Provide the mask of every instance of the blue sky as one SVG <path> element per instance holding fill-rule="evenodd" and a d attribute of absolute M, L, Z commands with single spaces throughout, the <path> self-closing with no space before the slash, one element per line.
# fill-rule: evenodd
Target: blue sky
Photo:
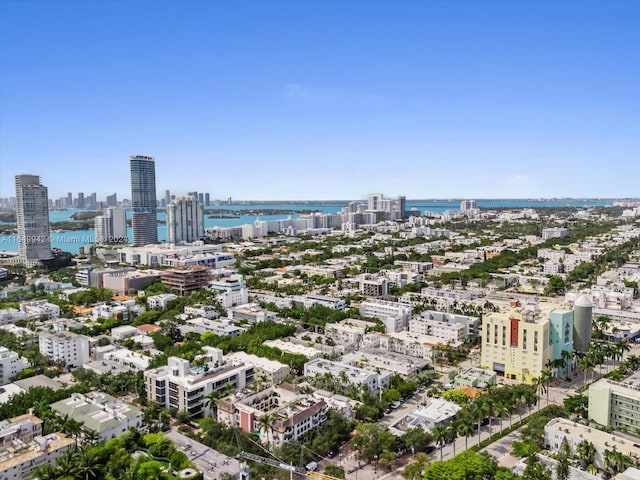
<path fill-rule="evenodd" d="M 212 192 L 213 198 L 258 199 L 357 199 L 376 191 L 413 198 L 615 197 L 640 196 L 640 0 L 631 1 L 337 1 L 58 1 L 0 0 L 0 197 L 14 196 L 13 176 L 18 173 L 41 174 L 52 198 L 79 191 L 130 197 L 128 157 L 131 153 L 156 156 L 157 190 Z"/>

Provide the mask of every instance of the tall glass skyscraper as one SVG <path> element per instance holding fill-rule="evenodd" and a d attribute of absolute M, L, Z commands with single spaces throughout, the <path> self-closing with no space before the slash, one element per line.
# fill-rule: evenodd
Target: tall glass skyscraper
<path fill-rule="evenodd" d="M 36 175 L 23 174 L 15 176 L 16 192 L 16 205 L 19 251 L 20 258 L 29 265 L 38 263 L 38 261 L 52 258 L 50 239 L 48 196 L 48 189 L 40 183 L 40 177 Z"/>
<path fill-rule="evenodd" d="M 167 229 L 168 243 L 177 244 L 181 242 L 192 242 L 200 240 L 204 237 L 204 232 L 203 210 L 198 200 L 192 196 L 181 196 L 174 199 L 167 207 Z"/>
<path fill-rule="evenodd" d="M 140 246 L 158 243 L 157 224 L 157 213 L 155 175 L 155 161 L 153 157 L 136 155 L 130 157 L 131 185 L 132 193 L 131 197 L 132 215 L 133 245 Z"/>

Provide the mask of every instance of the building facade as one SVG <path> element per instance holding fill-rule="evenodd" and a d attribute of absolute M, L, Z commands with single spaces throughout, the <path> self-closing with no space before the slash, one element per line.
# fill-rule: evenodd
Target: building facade
<path fill-rule="evenodd" d="M 166 206 L 167 218 L 167 231 L 168 243 L 173 244 L 178 244 L 182 242 L 190 243 L 199 240 L 205 237 L 203 214 L 203 210 L 201 205 L 195 197 L 191 196 L 177 197 Z"/>
<path fill-rule="evenodd" d="M 633 432 L 640 428 L 640 373 L 634 373 L 621 382 L 617 382 L 607 379 L 601 379 L 589 387 L 589 399 L 588 418 L 604 426 L 618 430 L 622 428 Z"/>
<path fill-rule="evenodd" d="M 30 366 L 26 358 L 20 356 L 16 353 L 4 347 L 0 346 L 0 386 L 9 384 L 16 375 Z"/>
<path fill-rule="evenodd" d="M 127 229 L 126 210 L 119 208 L 107 208 L 103 214 L 94 218 L 95 226 L 95 241 L 97 244 L 120 243 L 128 243 Z"/>
<path fill-rule="evenodd" d="M 157 218 L 155 166 L 155 159 L 152 157 L 136 155 L 130 157 L 131 189 L 132 222 L 133 236 L 133 246 L 141 246 L 158 243 L 157 226 Z"/>
<path fill-rule="evenodd" d="M 65 331 L 59 332 L 39 332 L 39 352 L 53 362 L 59 361 L 64 363 L 65 367 L 69 369 L 80 367 L 89 360 L 89 341 L 88 337 Z"/>
<path fill-rule="evenodd" d="M 43 260 L 47 260 L 52 258 L 50 239 L 48 189 L 40 183 L 40 176 L 23 174 L 15 176 L 16 194 L 16 211 L 19 251 L 19 258 L 28 265 L 35 265 Z"/>

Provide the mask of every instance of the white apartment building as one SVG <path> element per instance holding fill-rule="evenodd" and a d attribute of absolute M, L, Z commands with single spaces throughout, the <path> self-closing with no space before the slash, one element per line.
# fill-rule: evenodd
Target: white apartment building
<path fill-rule="evenodd" d="M 0 421 L 0 477 L 4 480 L 27 480 L 31 478 L 34 469 L 42 465 L 53 465 L 63 452 L 75 445 L 75 441 L 61 433 L 53 433 L 43 436 L 43 423 L 41 419 L 30 414 L 26 414 L 9 420 Z"/>
<path fill-rule="evenodd" d="M 480 327 L 480 318 L 478 317 L 463 315 L 432 310 L 428 310 L 421 313 L 419 320 L 428 321 L 433 321 L 450 324 L 461 325 L 464 327 L 464 336 L 473 335 L 478 335 Z"/>
<path fill-rule="evenodd" d="M 265 309 L 254 303 L 251 303 L 229 308 L 227 311 L 228 318 L 235 321 L 245 320 L 249 323 L 259 323 L 267 321 L 275 321 L 277 316 L 276 313 Z"/>
<path fill-rule="evenodd" d="M 463 325 L 459 324 L 443 322 L 432 320 L 424 320 L 423 317 L 418 317 L 412 319 L 409 323 L 409 332 L 414 334 L 425 335 L 429 335 L 441 339 L 443 343 L 447 343 L 448 341 L 457 342 L 463 341 L 465 336 L 465 329 Z"/>
<path fill-rule="evenodd" d="M 302 355 L 310 359 L 315 359 L 320 357 L 324 354 L 321 351 L 314 348 L 287 341 L 280 339 L 273 340 L 264 341 L 263 345 L 278 349 L 285 353 L 300 355 Z"/>
<path fill-rule="evenodd" d="M 192 417 L 210 413 L 210 408 L 206 403 L 205 398 L 207 394 L 213 391 L 223 391 L 229 384 L 235 389 L 241 389 L 254 381 L 254 367 L 243 363 L 234 362 L 223 358 L 222 350 L 210 347 L 204 347 L 205 353 L 203 357 L 207 363 L 201 366 L 190 365 L 189 361 L 176 357 L 169 357 L 167 366 L 145 371 L 144 375 L 146 384 L 147 400 L 155 401 L 168 408 L 173 408 L 189 413 Z"/>
<path fill-rule="evenodd" d="M 37 301 L 21 302 L 19 307 L 21 311 L 27 314 L 28 319 L 36 319 L 45 318 L 49 320 L 59 318 L 60 314 L 60 306 L 50 303 L 46 300 L 35 300 Z"/>
<path fill-rule="evenodd" d="M 153 308 L 166 309 L 169 302 L 178 298 L 176 294 L 167 293 L 146 297 L 148 308 Z"/>
<path fill-rule="evenodd" d="M 27 359 L 19 356 L 16 352 L 11 351 L 5 347 L 0 346 L 0 386 L 5 385 L 11 382 L 13 377 L 30 366 L 30 365 Z"/>
<path fill-rule="evenodd" d="M 387 333 L 397 332 L 406 330 L 408 323 L 412 317 L 413 309 L 411 306 L 395 302 L 380 300 L 369 300 L 361 303 L 360 308 L 360 314 L 366 317 L 371 317 L 376 318 L 383 322 Z"/>
<path fill-rule="evenodd" d="M 336 323 L 329 323 L 325 325 L 325 336 L 332 339 L 335 343 L 343 345 L 359 345 L 367 331 L 373 329 L 376 325 L 375 323 L 356 319 L 346 319 Z"/>
<path fill-rule="evenodd" d="M 384 350 L 390 352 L 406 355 L 423 359 L 432 362 L 433 346 L 442 343 L 441 339 L 431 336 L 415 334 L 407 332 L 397 332 L 388 334 L 384 334 L 377 332 L 373 332 L 366 335 L 363 340 L 362 345 L 365 348 L 375 348 Z"/>
<path fill-rule="evenodd" d="M 119 341 L 135 336 L 139 334 L 139 332 L 137 328 L 130 325 L 123 325 L 125 326 L 116 327 L 111 330 L 111 336 L 114 341 Z"/>
<path fill-rule="evenodd" d="M 554 238 L 564 238 L 568 236 L 568 229 L 564 228 L 546 228 L 542 230 L 542 240 L 548 240 Z"/>
<path fill-rule="evenodd" d="M 634 441 L 590 427 L 562 418 L 555 418 L 548 422 L 544 430 L 545 446 L 553 453 L 559 453 L 563 439 L 566 438 L 574 455 L 577 451 L 578 445 L 584 441 L 590 442 L 595 447 L 594 465 L 600 469 L 604 469 L 604 453 L 606 450 L 613 451 L 617 451 L 632 458 L 640 458 L 640 446 Z"/>
<path fill-rule="evenodd" d="M 240 336 L 246 329 L 235 325 L 229 319 L 213 320 L 205 318 L 195 318 L 187 320 L 185 325 L 180 327 L 180 329 L 186 332 L 190 331 L 202 334 L 203 333 L 210 332 L 216 335 L 230 337 Z"/>
<path fill-rule="evenodd" d="M 456 403 L 437 398 L 429 398 L 425 404 L 414 411 L 400 418 L 389 426 L 389 431 L 396 436 L 401 436 L 409 430 L 419 428 L 425 431 L 432 431 L 435 427 L 447 424 L 453 420 L 462 407 Z"/>
<path fill-rule="evenodd" d="M 49 332 L 39 332 L 39 352 L 53 362 L 62 361 L 67 369 L 75 368 L 79 367 L 88 362 L 90 353 L 88 337 L 65 331 L 61 332 L 55 331 Z"/>
<path fill-rule="evenodd" d="M 293 296 L 291 301 L 296 305 L 300 305 L 306 308 L 311 308 L 319 305 L 336 310 L 344 311 L 346 307 L 346 303 L 343 299 L 334 297 L 312 294 Z"/>
<path fill-rule="evenodd" d="M 11 324 L 15 323 L 15 321 L 20 320 L 27 320 L 28 316 L 26 312 L 17 309 L 11 308 L 8 308 L 0 310 L 0 325 Z"/>
<path fill-rule="evenodd" d="M 217 317 L 218 313 L 214 306 L 206 305 L 202 305 L 198 304 L 191 306 L 185 306 L 183 312 L 186 315 L 194 317 L 202 317 L 208 319 L 213 319 Z"/>
<path fill-rule="evenodd" d="M 106 441 L 126 433 L 131 427 L 139 429 L 143 426 L 143 411 L 131 405 L 99 391 L 94 391 L 86 394 L 74 393 L 70 397 L 51 404 L 52 410 L 62 417 L 67 416 L 72 419 L 82 423 L 84 427 L 97 433 L 102 441 Z"/>
<path fill-rule="evenodd" d="M 317 358 L 306 363 L 304 369 L 304 376 L 312 376 L 328 374 L 338 379 L 343 380 L 352 385 L 360 385 L 368 388 L 369 391 L 374 392 L 389 387 L 392 373 L 381 369 L 379 374 L 374 370 L 355 367 L 351 365 Z"/>
<path fill-rule="evenodd" d="M 110 207 L 105 210 L 103 215 L 98 216 L 94 218 L 95 226 L 95 242 L 98 244 L 121 243 L 128 243 L 127 228 L 126 212 L 123 208 Z"/>
<path fill-rule="evenodd" d="M 290 366 L 277 361 L 271 360 L 241 351 L 227 354 L 228 359 L 235 362 L 253 366 L 255 371 L 255 377 L 256 381 L 265 381 L 273 385 L 277 385 L 283 382 L 290 372 Z"/>
<path fill-rule="evenodd" d="M 257 393 L 247 396 L 243 396 L 239 393 L 226 397 L 218 402 L 217 411 L 217 417 L 220 422 L 249 433 L 259 432 L 260 441 L 271 446 L 280 446 L 285 442 L 299 438 L 322 425 L 327 419 L 327 405 L 324 400 L 301 394 L 296 386 L 285 384 L 278 387 L 270 387 Z M 266 415 L 270 415 L 274 418 L 268 430 L 260 427 L 260 419 Z"/>
<path fill-rule="evenodd" d="M 173 244 L 178 244 L 182 242 L 192 242 L 200 240 L 205 237 L 203 210 L 197 198 L 190 196 L 178 196 L 166 206 L 167 220 L 167 231 L 168 243 Z"/>
<path fill-rule="evenodd" d="M 217 295 L 217 299 L 224 308 L 228 308 L 249 303 L 248 302 L 248 289 L 242 276 L 236 274 L 229 277 L 218 280 L 214 280 L 210 282 L 210 287 Z"/>

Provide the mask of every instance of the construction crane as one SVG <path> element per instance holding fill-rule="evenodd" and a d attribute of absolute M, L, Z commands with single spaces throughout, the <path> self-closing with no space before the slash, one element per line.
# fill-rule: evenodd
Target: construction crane
<path fill-rule="evenodd" d="M 239 450 L 238 458 L 240 463 L 239 480 L 249 480 L 249 466 L 247 462 L 249 460 L 274 467 L 285 471 L 289 471 L 291 480 L 293 480 L 293 473 L 319 480 L 344 480 L 315 471 L 309 471 L 304 468 L 289 464 L 277 458 L 270 458 L 244 451 L 242 447 L 240 434 L 238 428 L 234 428 L 234 433 Z"/>

